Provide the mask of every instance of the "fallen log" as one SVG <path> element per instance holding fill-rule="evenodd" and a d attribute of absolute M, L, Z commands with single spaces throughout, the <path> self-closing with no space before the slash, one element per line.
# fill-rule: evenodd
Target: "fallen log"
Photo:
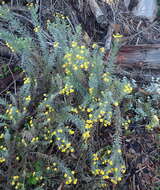
<path fill-rule="evenodd" d="M 133 68 L 131 67 L 137 68 L 150 69 L 154 69 L 159 70 L 160 68 L 160 44 L 143 44 L 143 45 L 125 46 L 124 46 L 121 48 L 120 49 L 117 56 L 117 63 L 120 67 Z"/>
<path fill-rule="evenodd" d="M 96 19 L 97 23 L 102 24 L 108 24 L 108 22 L 104 14 L 99 6 L 96 1 L 97 0 L 88 0 L 88 3 L 90 7 L 92 12 L 94 15 Z"/>
<path fill-rule="evenodd" d="M 152 77 L 156 77 L 160 76 L 160 44 L 145 44 L 141 45 L 125 46 L 124 46 L 120 48 L 120 49 L 117 54 L 116 61 L 115 59 L 115 63 L 117 66 L 116 73 L 120 74 L 121 75 L 136 79 L 137 78 L 146 81 L 151 81 Z M 105 60 L 109 59 L 108 58 L 109 53 L 106 53 L 105 58 Z M 107 61 L 104 62 L 107 64 Z"/>

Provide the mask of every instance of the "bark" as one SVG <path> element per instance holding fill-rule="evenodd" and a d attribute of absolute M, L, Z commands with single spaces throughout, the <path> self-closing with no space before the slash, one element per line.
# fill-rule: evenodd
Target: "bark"
<path fill-rule="evenodd" d="M 88 0 L 88 2 L 92 12 L 94 15 L 96 19 L 97 23 L 101 24 L 108 23 L 104 14 L 99 6 L 95 0 Z"/>
<path fill-rule="evenodd" d="M 141 69 L 139 68 L 148 69 L 152 69 L 159 70 L 160 68 L 160 44 L 145 44 L 143 45 L 125 46 L 124 46 L 121 48 L 120 49 L 117 56 L 116 63 L 117 64 L 122 68 L 136 68 Z M 108 56 L 108 52 L 105 57 L 106 60 Z"/>
<path fill-rule="evenodd" d="M 143 45 L 125 46 L 121 47 L 117 55 L 115 63 L 117 65 L 116 74 L 118 74 L 122 76 L 127 76 L 125 77 L 133 78 L 138 81 L 150 82 L 154 76 L 154 78 L 156 78 L 160 76 L 160 44 L 145 44 Z M 106 61 L 108 57 L 108 52 L 105 57 L 105 59 Z M 107 65 L 107 60 L 106 62 Z"/>

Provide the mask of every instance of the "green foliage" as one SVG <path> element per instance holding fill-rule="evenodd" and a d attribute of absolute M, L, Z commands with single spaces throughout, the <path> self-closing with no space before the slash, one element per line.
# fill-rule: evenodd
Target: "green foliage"
<path fill-rule="evenodd" d="M 81 37 L 81 30 L 79 26 L 75 31 L 70 26 L 67 17 L 57 14 L 53 17 L 53 22 L 47 21 L 45 30 L 38 21 L 37 6 L 28 3 L 28 11 L 33 29 L 29 32 L 18 17 L 6 7 L 2 6 L 0 8 L 3 12 L 0 16 L 10 24 L 14 18 L 14 27 L 8 31 L 2 28 L 0 32 L 0 36 L 6 43 L 13 53 L 18 53 L 22 56 L 21 66 L 26 76 L 22 85 L 16 95 L 7 94 L 6 100 L 0 99 L 0 103 L 3 107 L 5 111 L 1 113 L 0 118 L 1 133 L 0 138 L 0 162 L 1 168 L 7 175 L 8 180 L 6 185 L 11 189 L 57 189 L 59 185 L 63 182 L 68 189 L 102 189 L 111 184 L 117 185 L 121 181 L 125 174 L 126 168 L 122 153 L 122 147 L 121 136 L 131 122 L 140 121 L 147 118 L 152 125 L 157 125 L 158 117 L 154 116 L 154 120 L 150 119 L 149 115 L 151 111 L 150 101 L 146 104 L 142 101 L 140 97 L 136 99 L 134 94 L 132 85 L 126 78 L 118 79 L 113 73 L 114 70 L 113 63 L 121 41 L 115 37 L 114 44 L 108 64 L 104 65 L 103 59 L 104 53 L 104 49 L 98 47 L 95 43 L 90 49 L 83 44 Z M 111 144 L 106 145 L 100 142 L 102 141 L 101 136 L 97 136 L 97 132 L 102 134 L 104 130 L 106 133 L 103 138 L 112 131 L 115 134 Z M 135 111 L 137 117 L 127 114 L 132 111 Z M 19 26 L 22 32 L 17 34 Z M 32 36 L 36 35 L 36 39 Z"/>

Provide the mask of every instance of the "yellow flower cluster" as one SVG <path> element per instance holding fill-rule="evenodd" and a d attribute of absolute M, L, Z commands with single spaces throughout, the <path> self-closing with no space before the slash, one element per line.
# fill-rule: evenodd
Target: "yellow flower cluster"
<path fill-rule="evenodd" d="M 104 49 L 103 47 L 99 49 L 101 53 L 104 53 L 105 51 L 105 47 Z"/>
<path fill-rule="evenodd" d="M 25 77 L 27 78 L 24 78 L 23 82 L 24 80 L 24 84 L 29 84 L 31 81 L 29 77 Z"/>
<path fill-rule="evenodd" d="M 24 146 L 26 147 L 27 145 L 26 141 L 24 140 L 26 139 L 22 139 L 21 141 Z"/>
<path fill-rule="evenodd" d="M 19 176 L 14 176 L 13 175 L 11 184 L 14 185 L 15 185 L 16 181 L 17 182 L 19 178 Z"/>
<path fill-rule="evenodd" d="M 64 175 L 65 180 L 66 178 L 66 182 L 64 182 L 68 185 L 69 184 L 77 184 L 77 180 L 78 181 L 73 175 L 75 174 L 75 171 L 70 172 L 73 174 L 71 175 L 70 175 L 66 173 Z"/>
<path fill-rule="evenodd" d="M 78 43 L 74 41 L 71 42 L 71 47 L 77 47 Z"/>
<path fill-rule="evenodd" d="M 54 48 L 58 48 L 59 46 L 59 42 L 54 42 L 53 46 Z"/>
<path fill-rule="evenodd" d="M 31 96 L 28 96 L 24 99 L 28 102 L 31 101 Z"/>
<path fill-rule="evenodd" d="M 99 114 L 98 117 L 97 122 L 98 120 L 101 124 L 102 122 L 105 127 L 112 125 L 111 124 L 112 112 L 108 111 L 110 112 L 107 112 L 102 109 Z M 100 104 L 101 106 L 101 103 Z"/>
<path fill-rule="evenodd" d="M 72 135 L 76 132 L 75 131 L 71 129 L 69 129 L 69 134 Z"/>
<path fill-rule="evenodd" d="M 88 70 L 91 64 L 88 60 L 88 51 L 86 47 L 84 45 L 78 46 L 78 43 L 74 41 L 71 42 L 71 47 L 69 51 L 65 54 L 64 59 L 65 63 L 63 64 L 63 68 L 65 68 L 65 73 L 69 75 L 70 74 L 72 73 L 72 69 L 74 71 L 82 70 L 80 69 Z"/>
<path fill-rule="evenodd" d="M 86 120 L 85 123 L 85 128 L 88 129 L 93 128 L 94 121 L 92 120 Z"/>
<path fill-rule="evenodd" d="M 7 43 L 6 41 L 6 45 L 14 54 L 15 50 L 8 42 Z"/>
<path fill-rule="evenodd" d="M 10 120 L 12 120 L 14 115 L 16 114 L 14 113 L 18 114 L 19 112 L 20 111 L 16 108 L 11 104 L 10 104 L 8 109 L 6 110 L 6 114 L 7 114 Z"/>
<path fill-rule="evenodd" d="M 98 186 L 101 188 L 102 187 L 103 188 L 107 187 L 107 184 L 106 183 L 102 183 Z"/>
<path fill-rule="evenodd" d="M 69 140 L 65 139 L 65 133 L 63 129 L 60 128 L 56 130 L 51 133 L 51 135 L 56 137 L 57 144 L 58 148 L 61 152 L 65 152 L 70 153 L 68 152 L 73 152 L 75 151 L 73 147 L 72 147 L 70 142 L 67 141 Z"/>
<path fill-rule="evenodd" d="M 114 101 L 113 104 L 115 107 L 119 106 L 119 102 L 118 101 Z"/>
<path fill-rule="evenodd" d="M 33 121 L 32 118 L 29 122 L 30 127 L 31 127 L 35 126 L 33 125 Z"/>
<path fill-rule="evenodd" d="M 52 164 L 52 166 L 48 166 L 46 167 L 47 171 L 52 171 L 57 172 L 58 170 L 57 165 L 54 161 Z"/>
<path fill-rule="evenodd" d="M 126 168 L 125 165 L 121 165 L 120 168 L 121 172 L 124 174 L 126 172 Z"/>
<path fill-rule="evenodd" d="M 50 170 L 57 172 L 58 170 L 57 166 L 56 168 L 57 164 L 54 162 L 53 161 L 52 166 L 48 166 L 45 168 L 49 171 L 52 171 Z"/>
<path fill-rule="evenodd" d="M 29 8 L 33 7 L 33 3 L 29 2 L 31 3 L 27 3 L 26 6 Z"/>
<path fill-rule="evenodd" d="M 118 33 L 112 36 L 115 38 L 122 38 L 124 36 Z"/>
<path fill-rule="evenodd" d="M 0 139 L 3 139 L 4 138 L 4 134 L 3 132 L 0 136 Z"/>
<path fill-rule="evenodd" d="M 8 149 L 4 146 L 2 144 L 0 147 L 0 150 L 5 151 Z"/>
<path fill-rule="evenodd" d="M 125 130 L 127 130 L 129 125 L 131 122 L 131 120 L 127 119 L 129 120 L 127 120 L 121 124 L 123 125 L 121 126 L 124 126 Z"/>
<path fill-rule="evenodd" d="M 93 88 L 89 88 L 89 94 L 92 95 L 93 93 L 94 88 L 93 90 Z"/>
<path fill-rule="evenodd" d="M 151 131 L 152 131 L 154 127 L 150 124 L 149 124 L 145 126 L 146 128 L 147 129 Z"/>
<path fill-rule="evenodd" d="M 82 137 L 86 142 L 90 136 L 90 131 L 85 131 L 82 135 Z"/>
<path fill-rule="evenodd" d="M 49 115 L 48 114 L 55 111 L 53 107 L 52 109 L 52 106 L 48 104 L 46 104 L 46 108 L 45 115 Z"/>
<path fill-rule="evenodd" d="M 36 181 L 38 181 L 43 180 L 43 176 L 36 176 L 36 172 L 34 172 L 33 171 L 32 176 L 34 176 Z"/>
<path fill-rule="evenodd" d="M 62 15 L 64 14 L 58 13 L 56 13 L 52 16 L 58 17 L 56 18 L 65 19 L 69 17 Z"/>
<path fill-rule="evenodd" d="M 44 133 L 44 140 L 49 141 L 51 144 L 53 142 L 51 132 L 52 131 L 48 130 L 45 126 L 45 128 L 47 131 L 47 133 Z"/>
<path fill-rule="evenodd" d="M 34 33 L 35 31 L 36 33 L 40 31 L 40 26 L 36 26 L 34 29 Z"/>
<path fill-rule="evenodd" d="M 19 161 L 20 159 L 20 157 L 18 156 L 16 156 L 16 160 Z"/>
<path fill-rule="evenodd" d="M 108 75 L 111 75 L 107 72 L 103 74 L 102 77 L 104 82 L 109 82 L 110 80 L 110 76 Z"/>
<path fill-rule="evenodd" d="M 129 83 L 125 85 L 124 84 L 123 92 L 127 93 L 127 94 L 131 93 L 133 89 Z"/>
<path fill-rule="evenodd" d="M 120 181 L 122 180 L 122 174 L 124 174 L 126 170 L 125 166 L 120 164 L 121 163 L 117 163 L 114 159 L 112 161 L 112 156 L 109 160 L 108 158 L 111 153 L 111 150 L 109 149 L 104 151 L 92 154 L 92 174 L 96 176 L 98 175 L 104 180 L 109 180 L 113 183 L 116 184 Z M 115 151 L 120 154 L 121 154 L 121 150 L 120 148 Z M 103 152 L 103 155 L 100 154 Z"/>
<path fill-rule="evenodd" d="M 98 155 L 95 153 L 94 152 L 92 160 L 94 161 L 98 161 L 99 159 Z"/>
<path fill-rule="evenodd" d="M 5 1 L 2 1 L 1 4 L 4 5 L 5 3 Z"/>
<path fill-rule="evenodd" d="M 90 63 L 89 61 L 85 61 L 87 62 L 83 62 L 80 66 L 81 69 L 88 70 Z"/>
<path fill-rule="evenodd" d="M 119 169 L 117 168 L 111 168 L 107 170 L 103 169 L 96 169 L 93 171 L 92 172 L 93 175 L 97 175 L 101 176 L 103 180 L 107 180 L 105 179 L 109 180 L 114 184 L 118 184 L 118 181 L 119 183 L 122 179 L 120 172 L 119 174 Z M 123 171 L 124 173 L 125 169 L 121 167 L 119 168 L 122 169 L 121 172 Z M 111 176 L 113 177 L 110 177 Z"/>
<path fill-rule="evenodd" d="M 60 89 L 60 94 L 64 94 L 69 95 L 74 92 L 73 86 L 71 84 L 70 86 L 66 84 L 64 88 L 61 90 Z"/>
<path fill-rule="evenodd" d="M 18 181 L 20 177 L 18 176 L 13 176 L 12 178 L 11 185 L 16 187 L 13 188 L 17 189 L 21 189 L 23 184 L 19 182 Z"/>
<path fill-rule="evenodd" d="M 53 142 L 52 137 L 51 135 L 50 137 L 50 131 L 48 131 L 48 134 L 44 134 L 44 140 L 49 141 L 51 144 Z"/>
<path fill-rule="evenodd" d="M 3 163 L 7 160 L 5 158 L 1 157 L 0 158 L 0 163 Z"/>
<path fill-rule="evenodd" d="M 93 49 L 98 48 L 98 46 L 95 42 L 92 46 Z"/>
<path fill-rule="evenodd" d="M 114 38 L 118 43 L 123 37 L 124 36 L 118 33 L 114 35 L 113 36 Z"/>
<path fill-rule="evenodd" d="M 71 111 L 78 114 L 78 109 L 76 108 L 71 108 Z"/>
<path fill-rule="evenodd" d="M 33 137 L 31 141 L 31 143 L 34 143 L 39 141 L 39 137 Z"/>

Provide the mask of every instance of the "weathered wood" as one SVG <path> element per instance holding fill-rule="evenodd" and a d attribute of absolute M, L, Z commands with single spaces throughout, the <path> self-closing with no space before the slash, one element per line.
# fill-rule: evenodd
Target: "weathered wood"
<path fill-rule="evenodd" d="M 143 45 L 125 46 L 121 47 L 119 51 L 117 56 L 116 63 L 117 64 L 122 68 L 142 68 L 146 70 L 151 69 L 160 70 L 160 44 L 143 44 Z M 107 55 L 106 53 L 106 57 L 107 59 Z"/>
<path fill-rule="evenodd" d="M 125 76 L 129 78 L 135 79 L 138 82 L 149 82 L 154 78 L 160 77 L 160 44 L 142 44 L 144 45 L 126 46 L 121 47 L 117 55 L 115 62 L 114 62 L 117 66 L 115 73 L 121 76 Z M 108 53 L 106 53 L 105 59 L 106 61 L 108 57 Z M 104 63 L 107 64 L 107 61 Z"/>
<path fill-rule="evenodd" d="M 92 12 L 94 15 L 96 19 L 97 23 L 101 24 L 108 23 L 104 14 L 99 6 L 96 1 L 97 0 L 88 0 L 88 2 Z"/>

